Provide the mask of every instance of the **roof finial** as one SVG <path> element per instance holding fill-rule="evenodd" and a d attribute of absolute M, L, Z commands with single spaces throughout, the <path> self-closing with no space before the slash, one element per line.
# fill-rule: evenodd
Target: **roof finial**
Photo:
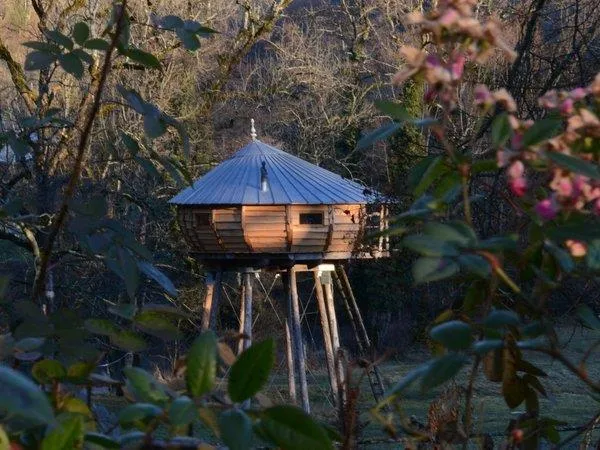
<path fill-rule="evenodd" d="M 255 141 L 257 137 L 257 133 L 256 132 L 254 119 L 252 117 L 251 122 L 251 137 L 253 141 Z"/>

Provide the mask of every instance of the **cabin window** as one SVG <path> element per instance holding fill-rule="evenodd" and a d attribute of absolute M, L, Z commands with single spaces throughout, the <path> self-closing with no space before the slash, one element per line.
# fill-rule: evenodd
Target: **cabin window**
<path fill-rule="evenodd" d="M 211 221 L 210 220 L 211 216 L 211 212 L 197 212 L 196 214 L 195 212 L 195 217 L 196 225 L 210 225 Z"/>
<path fill-rule="evenodd" d="M 323 225 L 324 221 L 324 216 L 323 212 L 311 212 L 307 213 L 299 213 L 299 221 L 300 225 Z"/>

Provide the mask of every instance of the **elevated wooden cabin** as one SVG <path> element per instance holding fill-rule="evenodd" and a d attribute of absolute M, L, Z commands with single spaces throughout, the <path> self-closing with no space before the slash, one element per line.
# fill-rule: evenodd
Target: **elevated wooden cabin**
<path fill-rule="evenodd" d="M 340 260 L 353 258 L 386 256 L 387 252 L 385 239 L 370 241 L 363 239 L 368 232 L 379 230 L 385 226 L 385 206 L 375 204 L 376 195 L 361 185 L 255 139 L 173 198 L 170 203 L 177 205 L 179 224 L 191 249 L 202 259 L 234 259 L 243 261 L 260 254 L 294 261 L 311 260 Z"/>

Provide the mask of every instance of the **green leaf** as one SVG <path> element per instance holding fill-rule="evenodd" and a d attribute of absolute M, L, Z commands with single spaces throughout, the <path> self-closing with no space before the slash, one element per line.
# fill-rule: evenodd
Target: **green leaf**
<path fill-rule="evenodd" d="M 38 350 L 45 342 L 45 338 L 32 337 L 28 337 L 20 340 L 14 346 L 15 350 L 22 352 L 30 352 L 34 350 Z"/>
<path fill-rule="evenodd" d="M 55 360 L 46 359 L 37 362 L 33 365 L 32 370 L 32 374 L 33 378 L 41 384 L 48 384 L 54 381 L 58 381 L 64 378 L 68 374 L 62 364 Z"/>
<path fill-rule="evenodd" d="M 241 402 L 251 397 L 257 393 L 267 381 L 274 362 L 274 353 L 275 347 L 273 339 L 268 339 L 262 342 L 255 343 L 241 354 L 231 368 L 228 383 L 228 392 L 232 401 L 237 402 Z"/>
<path fill-rule="evenodd" d="M 444 156 L 437 156 L 430 160 L 426 159 L 425 161 L 430 161 L 420 176 L 412 173 L 414 171 L 419 171 L 423 168 L 419 165 L 414 167 L 411 172 L 411 176 L 418 180 L 414 188 L 413 193 L 414 197 L 419 197 L 424 194 L 431 185 L 436 180 L 444 173 L 448 170 L 444 163 Z"/>
<path fill-rule="evenodd" d="M 489 159 L 485 160 L 474 161 L 471 167 L 471 173 L 476 174 L 490 172 L 495 172 L 499 170 L 498 163 L 495 159 Z"/>
<path fill-rule="evenodd" d="M 108 449 L 118 449 L 121 447 L 119 442 L 108 436 L 100 433 L 92 432 L 87 432 L 84 437 L 84 441 L 97 446 Z"/>
<path fill-rule="evenodd" d="M 451 277 L 459 272 L 460 268 L 456 262 L 446 258 L 424 257 L 418 259 L 413 265 L 412 270 L 413 277 L 416 284 L 431 282 L 440 280 Z"/>
<path fill-rule="evenodd" d="M 98 50 L 105 51 L 109 49 L 109 43 L 103 39 L 95 38 L 94 39 L 90 39 L 85 41 L 83 45 L 85 48 L 93 50 Z"/>
<path fill-rule="evenodd" d="M 91 333 L 104 336 L 113 336 L 119 333 L 120 330 L 110 321 L 105 319 L 87 319 L 84 323 L 85 329 Z"/>
<path fill-rule="evenodd" d="M 146 349 L 148 345 L 142 336 L 130 330 L 126 330 L 110 336 L 110 342 L 114 345 L 126 351 L 135 352 L 140 352 Z"/>
<path fill-rule="evenodd" d="M 137 62 L 147 67 L 154 68 L 160 68 L 160 62 L 156 56 L 150 53 L 144 51 L 140 49 L 133 48 L 126 50 L 123 54 L 132 60 Z"/>
<path fill-rule="evenodd" d="M 169 422 L 178 427 L 184 426 L 190 424 L 198 419 L 198 411 L 193 401 L 188 396 L 181 396 L 172 401 L 168 411 Z"/>
<path fill-rule="evenodd" d="M 544 246 L 560 266 L 563 271 L 569 273 L 575 268 L 575 264 L 572 258 L 568 252 L 549 241 L 544 242 Z"/>
<path fill-rule="evenodd" d="M 190 51 L 195 51 L 200 48 L 200 42 L 198 38 L 195 33 L 187 31 L 183 27 L 179 27 L 174 30 L 185 48 Z"/>
<path fill-rule="evenodd" d="M 90 32 L 89 26 L 84 22 L 79 22 L 75 24 L 72 35 L 76 43 L 82 46 L 87 40 L 89 38 Z"/>
<path fill-rule="evenodd" d="M 515 326 L 519 325 L 520 321 L 519 315 L 513 311 L 505 310 L 494 310 L 485 318 L 484 325 L 489 328 L 500 328 L 506 326 Z"/>
<path fill-rule="evenodd" d="M 473 244 L 476 240 L 476 236 L 473 230 L 465 223 L 456 221 L 456 222 L 441 223 L 437 222 L 429 222 L 425 224 L 423 231 L 424 233 L 433 237 L 438 240 L 445 241 L 460 245 L 465 247 Z"/>
<path fill-rule="evenodd" d="M 412 235 L 405 237 L 402 241 L 403 246 L 412 250 L 425 256 L 458 256 L 459 253 L 456 247 L 452 243 L 445 240 L 436 239 L 429 235 L 420 234 L 422 235 Z"/>
<path fill-rule="evenodd" d="M 92 65 L 94 62 L 94 60 L 92 56 L 81 48 L 77 48 L 79 49 L 74 49 L 71 53 L 76 56 L 81 60 L 88 64 L 88 65 Z"/>
<path fill-rule="evenodd" d="M 40 449 L 43 450 L 72 450 L 76 448 L 80 448 L 80 443 L 83 443 L 84 433 L 83 417 L 79 415 L 70 415 L 61 423 L 49 433 L 46 436 L 42 441 Z"/>
<path fill-rule="evenodd" d="M 217 338 L 213 331 L 206 331 L 195 340 L 191 347 L 187 357 L 187 365 L 185 377 L 188 390 L 191 395 L 195 397 L 200 396 L 212 389 L 216 377 L 217 361 Z"/>
<path fill-rule="evenodd" d="M 508 118 L 508 114 L 505 112 L 495 118 L 492 123 L 491 129 L 492 145 L 497 148 L 498 147 L 503 147 L 511 136 L 512 132 L 512 128 L 510 125 Z"/>
<path fill-rule="evenodd" d="M 587 327 L 594 330 L 600 330 L 600 320 L 597 315 L 589 306 L 585 305 L 581 305 L 577 308 L 576 312 L 582 323 Z"/>
<path fill-rule="evenodd" d="M 180 332 L 177 326 L 173 323 L 172 318 L 164 315 L 159 312 L 149 311 L 143 311 L 135 315 L 134 322 L 142 331 L 165 340 L 172 340 L 180 337 Z"/>
<path fill-rule="evenodd" d="M 586 256 L 586 263 L 589 269 L 593 271 L 600 271 L 600 239 L 594 239 L 588 246 Z"/>
<path fill-rule="evenodd" d="M 490 278 L 491 272 L 491 268 L 487 260 L 481 256 L 476 254 L 466 254 L 458 256 L 458 262 L 461 267 L 467 272 L 478 276 L 484 279 Z"/>
<path fill-rule="evenodd" d="M 413 119 L 404 106 L 399 103 L 391 101 L 385 100 L 375 100 L 375 105 L 380 111 L 389 116 L 394 120 L 401 122 L 412 121 Z"/>
<path fill-rule="evenodd" d="M 600 170 L 598 165 L 573 156 L 557 152 L 548 151 L 545 154 L 547 158 L 559 166 L 575 173 L 581 174 L 592 179 L 600 180 Z"/>
<path fill-rule="evenodd" d="M 54 414 L 49 401 L 44 392 L 30 380 L 20 373 L 5 366 L 0 365 L 0 415 L 7 416 L 7 415 L 24 418 L 34 425 L 49 424 L 54 422 Z"/>
<path fill-rule="evenodd" d="M 387 138 L 393 135 L 397 132 L 402 128 L 402 124 L 395 122 L 390 122 L 360 138 L 357 144 L 357 150 L 361 150 L 374 144 L 374 143 Z"/>
<path fill-rule="evenodd" d="M 84 68 L 83 64 L 78 56 L 71 52 L 72 53 L 68 53 L 60 55 L 58 59 L 61 66 L 66 72 L 74 76 L 79 80 L 83 76 Z"/>
<path fill-rule="evenodd" d="M 536 145 L 553 137 L 560 133 L 562 121 L 561 117 L 553 116 L 542 119 L 536 122 L 524 133 L 522 143 L 523 147 L 527 147 Z"/>
<path fill-rule="evenodd" d="M 471 344 L 473 339 L 471 326 L 462 321 L 456 320 L 448 321 L 434 327 L 430 331 L 430 335 L 432 339 L 441 343 L 447 348 L 451 350 L 462 350 L 468 348 Z"/>
<path fill-rule="evenodd" d="M 517 376 L 512 377 L 505 377 L 503 380 L 502 389 L 502 393 L 504 397 L 506 403 L 509 408 L 513 409 L 519 406 L 525 399 L 527 388 L 527 386 L 523 380 L 523 379 Z"/>
<path fill-rule="evenodd" d="M 476 245 L 478 249 L 495 251 L 514 250 L 517 248 L 517 241 L 516 236 L 497 236 L 481 241 Z"/>
<path fill-rule="evenodd" d="M 11 446 L 10 440 L 6 432 L 2 426 L 0 424 L 0 450 L 11 450 L 12 448 L 12 444 Z"/>
<path fill-rule="evenodd" d="M 162 404 L 168 400 L 167 388 L 156 380 L 152 375 L 142 369 L 135 367 L 129 367 L 124 369 L 127 380 L 126 384 L 127 388 L 135 397 L 138 401 L 156 404 Z"/>
<path fill-rule="evenodd" d="M 73 364 L 68 367 L 67 372 L 67 377 L 72 381 L 76 381 L 80 382 L 82 381 L 86 381 L 95 369 L 96 368 L 94 363 L 80 361 Z"/>
<path fill-rule="evenodd" d="M 517 361 L 517 365 L 516 366 L 518 370 L 537 377 L 546 377 L 547 373 L 537 367 L 528 361 L 522 359 Z"/>
<path fill-rule="evenodd" d="M 422 377 L 429 369 L 429 364 L 424 364 L 412 370 L 407 374 L 395 385 L 391 388 L 385 393 L 384 398 L 387 398 L 391 396 L 400 394 L 406 390 L 410 386 L 418 379 Z"/>
<path fill-rule="evenodd" d="M 421 381 L 421 392 L 427 392 L 454 377 L 469 360 L 466 356 L 456 353 L 450 353 L 432 361 L 423 377 Z"/>
<path fill-rule="evenodd" d="M 162 272 L 149 262 L 145 261 L 138 261 L 138 266 L 143 273 L 147 276 L 155 281 L 171 296 L 176 297 L 177 295 L 177 291 L 175 287 L 169 278 Z"/>
<path fill-rule="evenodd" d="M 278 447 L 287 450 L 328 450 L 333 449 L 333 445 L 326 431 L 308 415 L 298 408 L 291 406 L 280 405 L 265 410 L 258 425 L 261 435 Z"/>
<path fill-rule="evenodd" d="M 48 39 L 65 48 L 69 50 L 73 50 L 73 41 L 68 37 L 59 31 L 57 30 L 44 30 L 44 34 Z"/>
<path fill-rule="evenodd" d="M 251 448 L 252 428 L 252 423 L 249 417 L 244 411 L 236 409 L 229 409 L 221 413 L 218 421 L 222 439 L 225 445 L 231 450 L 243 450 Z"/>
<path fill-rule="evenodd" d="M 129 428 L 138 426 L 142 426 L 150 419 L 160 416 L 163 411 L 161 408 L 153 404 L 147 403 L 137 403 L 129 405 L 120 410 L 118 419 L 121 426 L 125 428 Z"/>
<path fill-rule="evenodd" d="M 31 71 L 42 70 L 47 68 L 56 61 L 57 55 L 49 53 L 43 52 L 35 51 L 27 54 L 24 65 L 25 70 Z"/>

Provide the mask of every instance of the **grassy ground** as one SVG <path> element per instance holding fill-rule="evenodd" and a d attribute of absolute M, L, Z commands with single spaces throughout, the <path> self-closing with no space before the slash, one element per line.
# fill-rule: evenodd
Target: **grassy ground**
<path fill-rule="evenodd" d="M 527 355 L 528 360 L 549 374 L 543 381 L 549 399 L 542 399 L 540 403 L 542 415 L 563 421 L 568 426 L 577 426 L 583 424 L 600 411 L 600 405 L 590 397 L 588 389 L 562 365 L 537 354 Z M 511 411 L 505 404 L 501 394 L 501 384 L 488 382 L 484 376 L 479 376 L 474 387 L 474 429 L 481 433 L 493 433 L 496 443 L 502 440 L 501 434 L 506 430 L 509 420 L 524 411 L 524 406 Z M 375 404 L 368 382 L 365 378 L 360 384 L 359 417 L 362 429 L 360 437 L 362 443 L 359 447 L 370 450 L 399 448 L 398 443 L 384 443 L 385 435 L 368 412 Z M 331 402 L 327 374 L 323 364 L 312 363 L 309 368 L 308 378 L 312 413 L 321 420 L 331 423 L 336 421 L 336 411 Z M 387 361 L 380 368 L 388 387 L 399 381 L 404 375 L 427 360 L 429 356 L 426 350 L 422 348 L 410 352 L 402 357 Z M 577 364 L 591 343 L 600 338 L 600 334 L 574 327 L 564 327 L 561 331 L 561 338 L 566 356 Z M 420 423 L 426 423 L 429 404 L 441 394 L 439 389 L 421 396 L 417 382 L 415 387 L 407 392 L 402 403 L 402 410 L 407 417 L 414 416 Z M 274 372 L 266 392 L 275 403 L 287 401 L 287 383 L 285 366 L 281 365 Z M 600 380 L 600 358 L 595 354 L 590 357 L 586 368 L 591 380 Z M 113 411 L 121 407 L 123 399 L 105 398 L 101 401 Z M 456 384 L 463 386 L 466 382 L 468 369 L 464 369 L 455 379 Z M 569 448 L 578 448 L 581 438 L 577 438 Z M 600 437 L 600 433 L 594 432 L 592 442 L 597 442 Z M 572 431 L 561 432 L 562 439 L 568 436 Z M 357 371 L 355 381 L 361 373 Z"/>

